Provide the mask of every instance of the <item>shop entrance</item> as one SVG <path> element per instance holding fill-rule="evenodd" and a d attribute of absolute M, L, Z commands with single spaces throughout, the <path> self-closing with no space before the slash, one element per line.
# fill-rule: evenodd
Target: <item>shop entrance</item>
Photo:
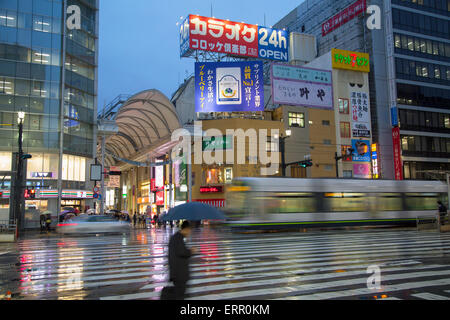
<path fill-rule="evenodd" d="M 66 209 L 64 208 L 69 208 L 78 209 L 79 212 L 84 212 L 82 211 L 83 207 L 82 200 L 62 200 L 61 203 L 61 211 L 63 211 Z"/>

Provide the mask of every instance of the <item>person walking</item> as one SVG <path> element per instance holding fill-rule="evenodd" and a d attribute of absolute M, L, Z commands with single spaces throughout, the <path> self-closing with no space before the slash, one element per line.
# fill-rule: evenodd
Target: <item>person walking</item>
<path fill-rule="evenodd" d="M 196 248 L 188 249 L 185 244 L 184 239 L 191 234 L 191 227 L 188 221 L 186 221 L 181 225 L 181 229 L 172 236 L 169 242 L 169 279 L 174 285 L 174 290 L 175 300 L 184 300 L 187 284 L 190 277 L 189 262 L 190 257 L 197 252 Z"/>
<path fill-rule="evenodd" d="M 136 227 L 136 223 L 137 219 L 136 212 L 133 216 L 133 223 L 134 227 Z"/>
<path fill-rule="evenodd" d="M 444 225 L 445 219 L 446 214 L 447 216 L 447 207 L 440 201 L 438 201 L 438 209 L 440 217 L 441 225 Z"/>

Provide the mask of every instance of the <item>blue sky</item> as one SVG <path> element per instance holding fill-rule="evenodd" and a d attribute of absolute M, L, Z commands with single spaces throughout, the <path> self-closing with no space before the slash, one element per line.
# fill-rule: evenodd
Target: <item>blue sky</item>
<path fill-rule="evenodd" d="M 119 94 L 133 94 L 146 89 L 158 89 L 170 98 L 181 82 L 194 71 L 194 60 L 189 58 L 179 58 L 179 32 L 176 23 L 188 14 L 197 14 L 205 16 L 211 16 L 211 3 L 213 10 L 213 17 L 254 24 L 264 25 L 264 14 L 266 18 L 266 25 L 271 26 L 277 22 L 300 4 L 304 0 L 221 0 L 158 0 L 101 0 L 100 5 L 99 75 L 98 98 L 99 109 L 111 101 Z"/>

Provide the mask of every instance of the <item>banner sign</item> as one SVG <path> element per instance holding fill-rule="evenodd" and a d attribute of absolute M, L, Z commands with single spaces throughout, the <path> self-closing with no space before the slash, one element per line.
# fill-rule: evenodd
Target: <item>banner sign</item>
<path fill-rule="evenodd" d="M 359 15 L 365 12 L 367 8 L 366 0 L 358 0 L 350 6 L 345 9 L 331 18 L 329 20 L 322 24 L 322 36 L 324 36 L 335 30 L 339 28 Z"/>
<path fill-rule="evenodd" d="M 371 171 L 370 164 L 353 164 L 353 176 L 356 178 L 361 178 L 370 179 L 371 177 Z"/>
<path fill-rule="evenodd" d="M 264 111 L 264 94 L 263 71 L 263 65 L 261 61 L 246 61 L 242 62 L 225 62 L 195 63 L 195 90 L 196 112 L 222 112 L 247 111 L 251 112 L 260 111 Z"/>
<path fill-rule="evenodd" d="M 352 160 L 355 162 L 370 162 L 371 160 L 371 154 L 370 141 L 368 140 L 352 140 L 352 147 L 355 151 Z"/>
<path fill-rule="evenodd" d="M 332 68 L 337 69 L 342 69 L 354 71 L 366 72 L 370 72 L 370 59 L 368 53 L 363 53 L 344 50 L 336 49 L 332 48 Z"/>
<path fill-rule="evenodd" d="M 181 57 L 188 57 L 193 51 L 198 50 L 214 52 L 231 55 L 274 60 L 281 61 L 288 61 L 288 52 L 289 40 L 287 31 L 253 25 L 206 17 L 195 15 L 189 15 L 180 27 L 180 53 Z"/>
<path fill-rule="evenodd" d="M 353 137 L 363 137 L 370 138 L 371 125 L 371 121 L 369 103 L 368 94 L 364 92 L 351 92 L 350 97 L 350 101 L 352 109 L 352 118 L 353 122 L 352 125 L 352 133 Z"/>
<path fill-rule="evenodd" d="M 331 72 L 327 71 L 307 68 L 303 68 L 292 66 L 280 64 L 272 64 L 272 77 L 276 78 L 288 80 L 305 81 L 328 84 L 332 84 Z"/>
<path fill-rule="evenodd" d="M 395 180 L 403 180 L 403 172 L 402 153 L 400 135 L 400 131 L 399 127 L 396 127 L 392 129 L 393 146 L 394 156 L 394 166 Z"/>
<path fill-rule="evenodd" d="M 272 70 L 272 95 L 274 104 L 280 104 L 293 105 L 317 108 L 329 109 L 333 109 L 332 76 L 331 71 L 312 69 L 302 67 L 288 66 L 273 65 Z M 299 70 L 292 70 L 294 69 L 301 69 Z"/>
<path fill-rule="evenodd" d="M 375 179 L 379 179 L 379 173 L 380 171 L 378 157 L 378 144 L 372 144 L 371 150 L 372 152 L 372 178 Z"/>
<path fill-rule="evenodd" d="M 398 110 L 397 106 L 394 106 L 390 108 L 391 114 L 391 123 L 392 127 L 397 127 L 399 125 L 398 120 Z"/>
<path fill-rule="evenodd" d="M 165 205 L 164 204 L 164 191 L 159 191 L 157 192 L 156 193 L 156 202 L 155 200 L 156 205 L 161 206 Z"/>
<path fill-rule="evenodd" d="M 164 187 L 164 166 L 162 165 L 158 166 L 155 166 L 155 187 L 157 188 Z M 158 160 L 155 162 L 163 162 Z"/>

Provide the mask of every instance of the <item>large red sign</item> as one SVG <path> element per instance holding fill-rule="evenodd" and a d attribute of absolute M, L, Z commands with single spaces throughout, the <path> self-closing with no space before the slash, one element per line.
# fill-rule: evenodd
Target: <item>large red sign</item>
<path fill-rule="evenodd" d="M 331 18 L 322 25 L 322 37 L 337 29 L 346 23 L 350 21 L 362 13 L 365 12 L 367 7 L 366 0 L 359 0 Z"/>
<path fill-rule="evenodd" d="M 190 36 L 189 40 L 191 49 L 204 50 L 215 52 L 234 54 L 242 56 L 254 57 L 258 57 L 258 26 L 206 17 L 200 16 L 190 16 Z"/>
<path fill-rule="evenodd" d="M 156 205 L 160 206 L 164 205 L 164 191 L 158 191 L 160 192 L 156 192 L 156 202 L 155 200 Z"/>
<path fill-rule="evenodd" d="M 398 180 L 403 180 L 403 166 L 402 161 L 400 133 L 400 128 L 396 127 L 392 129 L 393 146 L 394 156 L 394 163 L 395 179 Z"/>

